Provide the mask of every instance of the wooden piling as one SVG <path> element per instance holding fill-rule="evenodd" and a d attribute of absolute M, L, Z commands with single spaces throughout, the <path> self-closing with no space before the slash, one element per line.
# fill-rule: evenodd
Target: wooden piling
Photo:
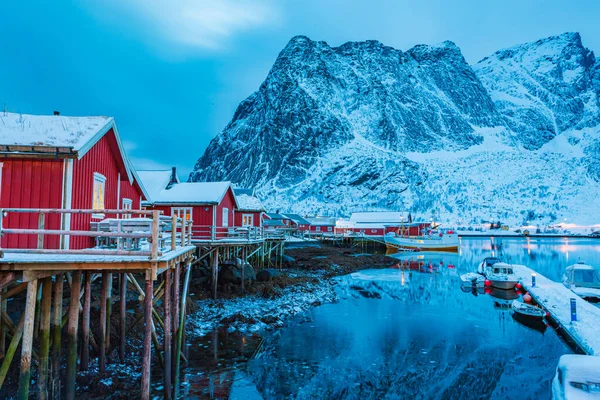
<path fill-rule="evenodd" d="M 109 281 L 107 272 L 102 272 L 102 285 L 101 294 L 100 313 L 100 317 L 99 357 L 98 361 L 99 365 L 99 371 L 102 375 L 105 371 L 106 339 L 106 320 L 108 295 L 108 289 Z"/>
<path fill-rule="evenodd" d="M 174 271 L 173 282 L 172 286 L 173 296 L 173 310 L 172 314 L 173 326 L 172 330 L 174 339 L 178 336 L 179 324 L 179 312 L 180 290 L 180 280 L 181 270 L 180 263 L 176 263 Z M 179 357 L 179 353 L 177 353 L 177 348 L 176 341 L 173 341 L 172 346 L 172 382 L 176 381 L 175 380 L 175 367 L 176 361 Z"/>
<path fill-rule="evenodd" d="M 4 382 L 8 372 L 8 370 L 16 352 L 18 346 L 21 340 L 24 328 L 25 314 L 23 313 L 8 348 L 4 359 L 0 368 L 0 388 L 2 388 Z"/>
<path fill-rule="evenodd" d="M 120 276 L 120 333 L 120 339 L 119 356 L 122 363 L 125 361 L 126 331 L 126 307 L 127 285 L 127 277 L 125 273 L 121 273 Z"/>
<path fill-rule="evenodd" d="M 42 298 L 41 309 L 40 332 L 39 341 L 40 339 L 40 354 L 39 377 L 38 385 L 39 387 L 38 398 L 42 400 L 48 399 L 48 367 L 49 363 L 50 331 L 50 316 L 51 310 L 52 280 L 51 276 L 43 279 L 42 284 Z"/>
<path fill-rule="evenodd" d="M 175 393 L 173 398 L 179 398 L 180 374 L 180 362 L 181 358 L 180 356 L 182 345 L 183 334 L 185 317 L 186 307 L 186 302 L 188 293 L 189 283 L 191 271 L 191 267 L 192 266 L 188 265 L 184 281 L 181 299 L 181 303 L 179 321 L 179 326 L 177 334 L 175 355 L 176 355 L 174 387 Z"/>
<path fill-rule="evenodd" d="M 80 369 L 87 372 L 89 363 L 89 355 L 90 323 L 91 294 L 91 285 L 92 271 L 86 271 L 85 274 L 84 300 L 82 316 L 82 331 L 83 339 L 82 343 L 81 356 Z"/>
<path fill-rule="evenodd" d="M 246 254 L 246 247 L 242 245 L 241 252 L 242 265 L 241 270 L 241 293 L 244 294 L 245 290 L 244 286 L 245 282 L 245 274 Z"/>
<path fill-rule="evenodd" d="M 19 380 L 18 400 L 27 400 L 29 396 L 31 356 L 33 341 L 35 311 L 37 299 L 38 283 L 37 279 L 28 282 L 27 293 L 25 311 L 22 348 L 21 355 L 21 366 Z"/>
<path fill-rule="evenodd" d="M 63 290 L 64 274 L 60 272 L 56 277 L 54 288 L 53 310 L 52 333 L 52 399 L 59 399 L 61 390 L 60 379 L 61 351 L 62 314 L 63 298 Z"/>
<path fill-rule="evenodd" d="M 110 349 L 111 347 L 110 342 L 111 328 L 112 300 L 112 296 L 113 276 L 112 272 L 108 272 L 108 286 L 106 304 L 106 324 L 105 343 L 105 347 L 106 351 L 110 353 Z"/>
<path fill-rule="evenodd" d="M 65 389 L 65 395 L 68 400 L 75 399 L 76 387 L 77 365 L 77 340 L 79 316 L 79 302 L 81 287 L 81 271 L 73 271 L 72 274 L 70 299 L 69 310 L 69 316 L 67 332 L 68 339 L 67 348 L 67 355 Z"/>
<path fill-rule="evenodd" d="M 170 400 L 172 393 L 171 380 L 172 368 L 171 351 L 172 353 L 171 344 L 171 334 L 172 330 L 171 311 L 172 306 L 171 299 L 172 295 L 171 280 L 172 270 L 167 269 L 164 276 L 165 277 L 164 312 L 164 381 L 164 397 L 166 400 Z"/>
<path fill-rule="evenodd" d="M 150 396 L 150 384 L 151 352 L 152 318 L 153 281 L 150 273 L 147 273 L 145 284 L 144 311 L 144 336 L 142 354 L 142 367 L 141 390 L 141 398 L 144 400 L 148 400 Z"/>
<path fill-rule="evenodd" d="M 6 346 L 6 328 L 4 323 L 0 319 L 0 359 L 4 358 L 5 354 Z M 6 312 L 6 288 L 2 287 L 0 291 L 0 313 Z"/>
<path fill-rule="evenodd" d="M 219 249 L 220 248 L 216 247 L 213 253 L 212 258 L 212 278 L 213 294 L 213 298 L 217 300 L 217 287 L 218 273 L 218 269 L 219 261 L 218 263 L 219 253 Z"/>

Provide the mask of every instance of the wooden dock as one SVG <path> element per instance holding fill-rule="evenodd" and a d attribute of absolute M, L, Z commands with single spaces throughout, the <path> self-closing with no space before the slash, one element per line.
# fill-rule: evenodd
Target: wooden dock
<path fill-rule="evenodd" d="M 556 323 L 559 329 L 559 333 L 563 333 L 588 355 L 600 355 L 600 309 L 579 297 L 561 283 L 555 282 L 527 267 L 514 264 L 513 268 L 524 288 L 533 298 L 542 307 L 550 314 L 550 318 Z M 576 300 L 577 321 L 571 322 L 571 298 Z M 534 275 L 536 283 L 532 287 L 532 275 Z"/>

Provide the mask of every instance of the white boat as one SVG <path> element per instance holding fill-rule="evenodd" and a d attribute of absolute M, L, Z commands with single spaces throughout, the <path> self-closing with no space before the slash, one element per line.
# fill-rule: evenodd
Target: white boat
<path fill-rule="evenodd" d="M 389 233 L 384 236 L 384 240 L 388 248 L 403 249 L 411 249 L 421 251 L 445 251 L 458 252 L 459 240 L 458 234 L 452 231 L 443 232 L 433 231 L 427 235 L 417 236 L 400 236 L 394 233 Z"/>
<path fill-rule="evenodd" d="M 490 280 L 491 286 L 495 288 L 502 289 L 513 289 L 520 279 L 515 275 L 511 265 L 503 263 L 496 263 L 486 275 L 487 279 Z"/>
<path fill-rule="evenodd" d="M 538 307 L 528 304 L 522 302 L 518 300 L 514 300 L 512 303 L 512 308 L 514 312 L 522 316 L 534 319 L 540 320 L 544 318 L 546 314 L 542 308 Z"/>
<path fill-rule="evenodd" d="M 563 400 L 600 399 L 600 357 L 584 355 L 567 354 L 560 357 L 555 376 L 552 383 L 552 400 Z"/>
<path fill-rule="evenodd" d="M 600 275 L 594 267 L 581 262 L 567 267 L 562 279 L 563 284 L 577 295 L 586 300 L 593 301 L 600 301 Z"/>
<path fill-rule="evenodd" d="M 488 257 L 484 258 L 483 262 L 478 265 L 478 272 L 481 274 L 486 274 L 487 269 L 488 270 L 492 271 L 491 270 L 494 264 L 502 262 L 501 261 L 501 259 L 497 257 Z"/>
<path fill-rule="evenodd" d="M 485 283 L 486 277 L 478 273 L 471 272 L 461 275 L 460 277 L 463 286 L 482 288 L 484 287 Z"/>

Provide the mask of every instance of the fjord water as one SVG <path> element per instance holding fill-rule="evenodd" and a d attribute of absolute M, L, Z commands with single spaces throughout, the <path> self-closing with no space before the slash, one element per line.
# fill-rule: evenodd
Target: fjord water
<path fill-rule="evenodd" d="M 286 323 L 285 328 L 261 334 L 263 342 L 259 356 L 248 361 L 242 352 L 231 364 L 231 349 L 224 340 L 240 343 L 251 339 L 232 335 L 210 336 L 206 339 L 219 348 L 217 358 L 232 369 L 242 370 L 265 399 L 295 398 L 304 399 L 349 398 L 354 399 L 404 398 L 469 399 L 488 398 L 503 399 L 508 398 L 539 399 L 551 397 L 551 383 L 559 356 L 572 352 L 551 328 L 532 329 L 513 320 L 509 306 L 514 294 L 499 292 L 488 294 L 464 292 L 460 289 L 460 274 L 473 271 L 482 258 L 502 251 L 504 259 L 527 265 L 554 280 L 559 280 L 566 266 L 581 260 L 596 266 L 600 261 L 600 241 L 585 239 L 536 239 L 516 238 L 512 239 L 462 238 L 460 254 L 396 255 L 406 269 L 364 270 L 335 280 L 340 302 L 320 306 Z M 209 369 L 196 370 L 205 380 L 218 381 L 223 375 L 211 374 Z M 206 388 L 195 387 L 200 391 L 207 395 Z"/>

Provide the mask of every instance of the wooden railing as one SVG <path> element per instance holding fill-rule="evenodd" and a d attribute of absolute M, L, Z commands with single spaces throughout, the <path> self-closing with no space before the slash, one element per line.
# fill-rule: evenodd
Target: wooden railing
<path fill-rule="evenodd" d="M 155 210 L 129 210 L 111 209 L 101 210 L 79 209 L 43 209 L 5 208 L 0 210 L 0 237 L 4 238 L 7 235 L 37 235 L 37 248 L 0 248 L 0 258 L 5 253 L 58 254 L 107 255 L 149 256 L 152 261 L 163 255 L 163 250 L 171 251 L 180 246 L 191 245 L 192 237 L 192 221 L 185 221 L 175 216 L 169 217 L 162 216 L 163 211 Z M 121 216 L 136 216 L 139 218 L 109 218 L 99 222 L 93 222 L 88 230 L 46 229 L 46 216 L 56 214 L 61 216 L 83 214 L 87 215 L 98 214 Z M 85 237 L 96 238 L 97 246 L 93 248 L 77 249 L 44 249 L 44 238 L 47 234 L 62 237 Z M 9 215 L 18 213 L 37 214 L 38 228 L 8 228 L 4 227 L 6 219 Z M 123 250 L 126 241 L 137 242 L 137 250 Z M 146 240 L 150 245 L 150 250 L 141 250 L 141 240 Z M 108 220 L 109 230 L 101 230 L 99 225 L 104 223 Z M 116 242 L 115 249 L 109 248 L 112 244 L 111 239 Z M 116 231 L 111 231 L 111 225 L 116 225 Z M 97 228 L 92 230 L 92 224 Z M 130 231 L 123 227 L 128 226 Z"/>
<path fill-rule="evenodd" d="M 254 241 L 266 239 L 272 239 L 283 238 L 285 234 L 283 231 L 266 229 L 262 227 L 253 227 L 255 226 L 241 227 L 237 226 L 231 227 L 222 227 L 206 225 L 193 225 L 193 241 L 214 241 L 239 240 Z"/>

